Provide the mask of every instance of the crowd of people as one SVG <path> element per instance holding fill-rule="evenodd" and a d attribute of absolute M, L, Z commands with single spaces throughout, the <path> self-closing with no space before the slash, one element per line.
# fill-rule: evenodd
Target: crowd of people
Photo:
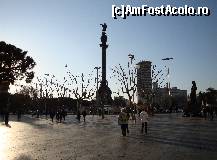
<path fill-rule="evenodd" d="M 203 116 L 206 120 L 208 117 L 210 120 L 214 120 L 214 115 L 216 115 L 217 117 L 217 108 L 211 107 L 203 107 L 202 112 L 203 112 Z"/>
<path fill-rule="evenodd" d="M 48 111 L 50 112 L 46 112 L 45 114 L 47 119 L 47 115 L 49 114 L 52 122 L 53 122 L 55 117 L 56 117 L 57 122 L 62 123 L 60 122 L 65 121 L 65 117 L 67 116 L 67 113 L 65 109 L 64 108 L 60 108 L 56 110 L 53 110 L 55 109 Z M 39 110 L 36 110 L 36 111 L 32 113 L 32 118 L 35 114 L 37 119 L 38 117 L 39 119 L 40 115 L 41 115 Z"/>
<path fill-rule="evenodd" d="M 53 123 L 54 116 L 55 117 L 56 115 L 56 118 L 57 122 L 61 123 L 63 119 L 64 122 L 65 120 L 66 115 L 67 117 L 67 112 L 63 109 L 58 109 L 56 112 L 56 113 L 53 111 L 50 112 L 50 117 Z"/>
<path fill-rule="evenodd" d="M 128 124 L 130 119 L 135 123 L 137 123 L 136 119 L 136 115 L 133 113 L 130 114 L 127 110 L 126 108 L 122 108 L 119 114 L 118 119 L 118 124 L 120 125 L 121 129 L 122 135 L 125 136 L 130 133 L 129 127 Z M 141 129 L 141 133 L 144 133 L 144 130 L 146 135 L 148 132 L 148 122 L 149 118 L 147 110 L 147 108 L 143 108 L 145 109 L 141 110 L 139 114 L 138 114 L 141 126 L 140 129 Z M 60 108 L 55 111 L 56 110 L 51 110 L 50 113 L 50 117 L 52 122 L 53 122 L 55 117 L 57 122 L 60 123 L 63 121 L 65 121 L 65 117 L 67 116 L 67 112 L 62 108 Z M 83 120 L 84 122 L 86 121 L 86 117 L 87 113 L 86 110 L 83 110 L 81 113 L 80 109 L 77 113 L 76 119 L 80 122 L 81 120 L 81 116 L 83 116 Z M 36 114 L 37 118 L 39 118 L 39 112 L 37 109 Z"/>
<path fill-rule="evenodd" d="M 51 110 L 49 113 L 51 121 L 53 122 L 55 117 L 56 117 L 56 121 L 59 123 L 61 123 L 63 120 L 64 122 L 67 115 L 67 111 L 63 108 L 60 108 L 56 110 Z M 84 122 L 86 121 L 86 117 L 87 113 L 86 110 L 84 110 L 81 112 L 80 113 L 80 109 L 77 113 L 77 117 L 76 118 L 80 123 L 81 115 L 83 116 L 83 120 Z M 39 110 L 35 110 L 37 111 L 33 113 L 32 116 L 32 118 L 35 114 L 37 119 L 38 118 L 40 117 L 40 112 Z M 47 117 L 47 112 L 46 114 L 46 119 Z"/>
<path fill-rule="evenodd" d="M 141 125 L 140 129 L 142 134 L 145 132 L 146 135 L 148 132 L 148 126 L 149 118 L 149 114 L 152 115 L 146 107 L 142 107 L 144 108 L 138 113 L 138 118 L 135 113 L 129 112 L 130 111 L 126 109 L 128 108 L 122 108 L 118 116 L 118 123 L 120 126 L 122 135 L 125 136 L 130 133 L 129 124 L 128 126 L 130 120 L 134 123 L 138 123 L 137 120 L 139 120 Z M 46 111 L 46 117 L 47 119 L 47 114 L 50 115 L 50 118 L 53 123 L 56 116 L 56 122 L 60 123 L 64 121 L 67 115 L 67 114 L 66 110 L 62 107 L 57 108 L 59 109 L 54 110 L 54 109 L 49 111 L 48 114 Z M 212 119 L 213 121 L 215 113 L 217 117 L 217 112 L 212 108 L 208 107 L 210 108 L 203 108 L 202 112 L 205 119 L 209 118 L 211 121 Z M 86 119 L 87 112 L 85 109 L 81 111 L 79 110 L 76 117 L 79 122 L 81 121 L 81 116 L 83 116 L 83 120 L 85 123 Z M 5 124 L 8 125 L 8 122 L 9 114 L 2 114 L 2 119 L 6 121 Z M 41 117 L 40 116 L 40 111 L 38 110 L 36 110 L 32 116 L 36 115 L 37 118 Z M 18 119 L 19 121 L 21 117 L 21 113 L 18 112 L 17 115 L 18 115 Z"/>

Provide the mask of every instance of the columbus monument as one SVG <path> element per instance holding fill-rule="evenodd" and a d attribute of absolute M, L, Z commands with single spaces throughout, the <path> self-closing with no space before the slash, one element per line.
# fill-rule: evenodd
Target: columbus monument
<path fill-rule="evenodd" d="M 108 84 L 106 78 L 106 50 L 108 47 L 107 42 L 107 38 L 106 31 L 107 27 L 106 23 L 103 24 L 99 24 L 103 27 L 102 28 L 101 43 L 100 46 L 102 49 L 102 78 L 100 86 L 98 92 L 98 96 L 100 104 L 100 105 L 102 108 L 102 118 L 104 118 L 104 105 L 110 105 L 112 102 L 111 93 L 112 93 L 109 87 L 108 88 Z"/>

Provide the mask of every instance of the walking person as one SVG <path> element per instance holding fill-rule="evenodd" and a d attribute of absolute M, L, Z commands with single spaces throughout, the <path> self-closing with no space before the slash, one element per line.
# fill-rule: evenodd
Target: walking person
<path fill-rule="evenodd" d="M 19 109 L 17 112 L 17 120 L 20 121 L 21 119 L 21 111 Z"/>
<path fill-rule="evenodd" d="M 5 113 L 5 118 L 4 116 L 5 121 L 5 125 L 8 126 L 9 118 L 9 112 L 7 110 Z"/>
<path fill-rule="evenodd" d="M 129 111 L 127 114 L 127 124 L 126 128 L 128 135 L 129 133 L 129 127 L 128 126 L 130 125 L 128 125 L 130 117 Z"/>
<path fill-rule="evenodd" d="M 131 116 L 134 123 L 136 124 L 136 116 L 134 112 L 130 114 L 132 115 Z"/>
<path fill-rule="evenodd" d="M 38 108 L 36 112 L 37 118 L 39 118 L 39 112 Z"/>
<path fill-rule="evenodd" d="M 84 122 L 87 120 L 85 119 L 87 112 L 86 114 L 86 110 L 83 110 L 82 113 Z"/>
<path fill-rule="evenodd" d="M 5 121 L 5 125 L 8 126 L 9 126 L 8 121 L 9 123 L 9 109 L 11 105 L 10 98 L 11 97 L 8 97 L 6 107 L 7 105 L 5 112 L 5 118 L 4 116 Z"/>
<path fill-rule="evenodd" d="M 58 109 L 56 113 L 56 119 L 58 123 L 60 120 L 60 114 Z"/>
<path fill-rule="evenodd" d="M 203 115 L 206 121 L 207 115 L 207 109 L 204 105 L 203 110 Z"/>
<path fill-rule="evenodd" d="M 214 110 L 212 106 L 210 108 L 210 120 L 213 120 L 214 118 Z"/>
<path fill-rule="evenodd" d="M 80 123 L 80 117 L 81 117 L 79 109 L 77 113 L 77 118 Z"/>
<path fill-rule="evenodd" d="M 118 118 L 118 123 L 121 127 L 123 137 L 124 136 L 126 136 L 127 126 L 127 114 L 124 108 L 122 108 Z"/>
<path fill-rule="evenodd" d="M 67 111 L 66 113 L 65 109 L 62 109 L 62 115 L 64 122 L 65 120 L 66 115 L 67 117 Z"/>
<path fill-rule="evenodd" d="M 141 121 L 142 125 L 141 129 L 141 133 L 143 133 L 144 129 L 145 126 L 145 132 L 147 135 L 147 131 L 148 119 L 148 115 L 146 107 L 140 114 Z"/>
<path fill-rule="evenodd" d="M 63 119 L 62 114 L 62 110 L 60 108 L 58 112 L 59 114 L 59 121 L 61 124 L 62 121 L 62 117 Z"/>
<path fill-rule="evenodd" d="M 53 123 L 54 115 L 55 117 L 55 113 L 52 109 L 50 112 L 50 117 Z"/>

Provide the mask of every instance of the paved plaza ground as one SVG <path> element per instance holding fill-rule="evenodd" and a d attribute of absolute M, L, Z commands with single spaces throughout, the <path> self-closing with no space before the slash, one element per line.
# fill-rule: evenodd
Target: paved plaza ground
<path fill-rule="evenodd" d="M 217 160 L 217 120 L 211 121 L 200 118 L 194 118 L 184 117 L 180 114 L 159 114 L 150 118 L 150 122 L 148 128 L 148 135 L 144 135 L 140 133 L 140 124 L 137 120 L 137 123 L 130 122 L 129 128 L 131 133 L 126 137 L 122 137 L 120 127 L 117 123 L 117 116 L 108 115 L 103 121 L 100 116 L 87 116 L 87 121 L 78 123 L 74 115 L 69 115 L 64 123 L 51 122 L 43 117 L 39 118 L 32 117 L 28 115 L 23 116 L 21 122 L 17 122 L 13 115 L 10 122 L 11 128 L 4 125 L 0 121 L 0 160 L 74 160 L 206 160 Z"/>

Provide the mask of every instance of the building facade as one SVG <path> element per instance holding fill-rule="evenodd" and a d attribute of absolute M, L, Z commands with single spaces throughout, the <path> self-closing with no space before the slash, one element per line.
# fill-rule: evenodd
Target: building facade
<path fill-rule="evenodd" d="M 147 103 L 149 103 L 150 99 L 150 96 L 152 92 L 152 83 L 151 66 L 151 62 L 149 61 L 142 61 L 137 64 L 138 65 L 137 76 L 137 90 L 138 98 L 138 102 Z"/>
<path fill-rule="evenodd" d="M 176 88 L 178 87 L 173 87 L 169 89 L 170 88 L 164 87 L 165 88 L 160 88 L 156 87 L 158 88 L 153 88 L 153 102 L 154 106 L 155 106 L 164 110 L 173 108 L 171 109 L 175 110 L 176 109 L 183 109 L 187 104 L 187 90 L 183 90 Z"/>

